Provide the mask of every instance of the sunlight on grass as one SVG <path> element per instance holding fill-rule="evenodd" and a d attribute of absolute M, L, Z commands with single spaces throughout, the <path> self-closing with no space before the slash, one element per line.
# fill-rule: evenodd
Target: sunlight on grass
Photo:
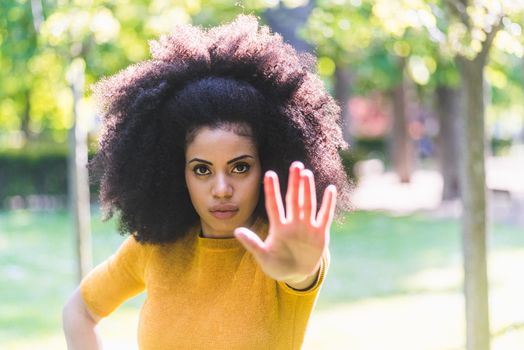
<path fill-rule="evenodd" d="M 407 289 L 423 291 L 442 291 L 455 290 L 461 287 L 463 279 L 463 271 L 462 266 L 454 266 L 452 267 L 427 269 L 416 273 L 406 278 L 404 282 L 404 285 Z"/>
<path fill-rule="evenodd" d="M 358 212 L 350 214 L 344 225 L 335 225 L 330 247 L 332 263 L 309 327 L 304 349 L 401 350 L 464 350 L 464 302 L 462 292 L 462 261 L 459 223 L 454 220 L 436 220 L 417 216 L 391 217 L 383 214 Z M 74 241 L 67 213 L 33 214 L 24 211 L 0 213 L 0 349 L 65 349 L 60 318 L 62 305 L 75 287 Z M 521 228 L 506 226 L 495 226 L 491 232 L 489 249 L 490 307 L 492 333 L 501 333 L 492 340 L 492 350 L 524 350 L 524 328 L 512 329 L 513 325 L 524 324 L 524 277 L 524 236 Z M 144 299 L 143 295 L 129 301 L 98 326 L 107 349 L 137 349 L 137 325 L 140 306 Z M 92 222 L 95 265 L 112 254 L 124 238 L 116 233 L 114 220 L 102 224 L 95 210 Z"/>
<path fill-rule="evenodd" d="M 508 248 L 502 251 L 497 251 L 490 255 L 489 265 L 490 291 L 490 313 L 492 333 L 496 333 L 500 330 L 513 324 L 524 324 L 524 303 L 522 299 L 524 295 L 524 279 L 523 275 L 524 267 L 524 249 L 510 249 Z M 498 349 L 524 349 L 524 328 L 517 331 L 512 331 L 499 338 L 495 338 L 497 343 L 505 344 Z M 506 345 L 518 341 L 521 341 L 512 345 Z M 513 345 L 519 344 L 518 348 Z"/>
<path fill-rule="evenodd" d="M 328 310 L 321 311 L 315 314 L 310 325 L 306 343 L 303 349 L 341 349 L 347 346 L 354 350 L 390 349 L 415 350 L 439 350 L 455 347 L 461 344 L 464 331 L 463 316 L 463 300 L 459 294 L 447 294 L 445 295 L 416 295 L 364 300 L 353 303 L 342 304 Z"/>
<path fill-rule="evenodd" d="M 8 341 L 2 344 L 6 349 L 13 350 L 29 350 L 34 349 L 45 350 L 49 350 L 66 349 L 66 345 L 64 337 L 60 333 L 56 332 L 56 333 L 49 336 L 43 336 L 38 338 L 28 339 L 23 339 L 18 340 Z"/>
<path fill-rule="evenodd" d="M 374 350 L 379 349 L 412 350 L 464 350 L 465 338 L 464 303 L 462 294 L 425 294 L 418 295 L 363 300 L 353 303 L 341 304 L 329 309 L 315 312 L 311 320 L 303 350 L 326 349 Z M 524 350 L 524 330 L 515 331 L 510 331 L 503 335 L 493 338 L 491 350 Z M 507 305 L 502 308 L 500 304 L 490 306 L 500 315 L 505 315 L 504 326 L 522 319 L 521 307 L 519 317 L 515 318 L 517 312 Z M 521 298 L 514 295 L 512 299 L 505 299 L 508 295 L 492 295 L 492 301 L 496 299 L 505 303 L 522 305 Z M 492 326 L 496 326 L 498 322 L 492 322 Z"/>
<path fill-rule="evenodd" d="M 463 273 L 461 264 L 440 269 L 434 268 L 419 271 L 404 279 L 406 287 L 417 292 L 412 295 L 365 299 L 347 303 L 340 303 L 328 308 L 317 310 L 313 316 L 309 327 L 304 349 L 344 349 L 347 345 L 353 350 L 394 349 L 411 350 L 463 350 L 465 341 L 464 300 L 461 291 Z M 524 304 L 521 299 L 524 294 L 524 279 L 520 278 L 524 269 L 524 249 L 506 249 L 491 253 L 489 258 L 491 330 L 494 334 L 510 325 L 524 323 Z M 504 334 L 493 338 L 491 350 L 517 350 L 524 349 L 524 330 L 511 330 Z"/>

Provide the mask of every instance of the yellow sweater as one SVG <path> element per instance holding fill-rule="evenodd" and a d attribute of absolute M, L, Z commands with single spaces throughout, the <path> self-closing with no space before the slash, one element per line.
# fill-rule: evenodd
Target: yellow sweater
<path fill-rule="evenodd" d="M 145 350 L 178 349 L 300 349 L 302 344 L 307 324 L 328 264 L 328 257 L 323 258 L 319 278 L 308 291 L 298 291 L 265 275 L 252 257 L 235 238 L 218 239 L 206 238 L 198 236 L 199 228 L 195 228 L 194 233 L 175 243 L 161 245 L 139 244 L 130 236 L 115 254 L 96 268 L 82 281 L 80 289 L 84 300 L 90 310 L 100 316 L 107 316 L 126 300 L 146 289 L 147 297 L 141 311 L 138 334 L 139 348 Z M 252 229 L 263 237 L 267 236 L 267 224 L 259 222 Z"/>

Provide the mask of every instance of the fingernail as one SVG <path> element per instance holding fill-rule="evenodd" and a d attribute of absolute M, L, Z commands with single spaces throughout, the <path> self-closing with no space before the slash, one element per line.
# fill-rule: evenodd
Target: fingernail
<path fill-rule="evenodd" d="M 298 161 L 294 161 L 291 165 L 291 167 L 296 167 L 302 169 L 304 168 L 304 166 L 302 162 Z"/>
<path fill-rule="evenodd" d="M 313 172 L 309 169 L 303 169 L 301 172 L 302 175 L 305 176 L 309 176 L 313 177 L 314 176 Z"/>
<path fill-rule="evenodd" d="M 270 177 L 276 178 L 274 177 L 276 177 L 276 173 L 274 171 L 270 170 L 268 170 L 267 172 L 266 170 L 265 177 L 269 178 Z"/>

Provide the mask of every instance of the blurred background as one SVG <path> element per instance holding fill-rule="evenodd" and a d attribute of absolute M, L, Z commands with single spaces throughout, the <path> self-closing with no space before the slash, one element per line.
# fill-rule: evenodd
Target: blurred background
<path fill-rule="evenodd" d="M 344 137 L 351 147 L 341 153 L 349 177 L 355 185 L 353 200 L 355 210 L 333 228 L 331 245 L 332 265 L 311 320 L 304 349 L 426 349 L 445 350 L 524 349 L 524 46 L 524 1 L 496 0 L 248 0 L 244 1 L 198 0 L 179 1 L 157 0 L 1 0 L 0 13 L 0 349 L 62 349 L 61 308 L 81 276 L 112 253 L 124 239 L 117 234 L 117 220 L 101 221 L 96 185 L 88 185 L 85 163 L 96 151 L 100 123 L 89 88 L 91 84 L 132 64 L 149 58 L 148 41 L 168 32 L 177 24 L 190 23 L 207 27 L 232 20 L 239 14 L 254 14 L 297 49 L 317 56 L 317 72 L 342 109 Z M 99 325 L 108 349 L 136 349 L 136 326 L 142 295 L 127 303 Z M 473 313 L 466 318 L 466 303 Z"/>

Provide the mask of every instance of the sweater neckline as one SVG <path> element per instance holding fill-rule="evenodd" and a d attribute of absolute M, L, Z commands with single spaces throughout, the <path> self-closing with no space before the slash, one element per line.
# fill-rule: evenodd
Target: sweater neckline
<path fill-rule="evenodd" d="M 230 250 L 242 248 L 241 244 L 235 237 L 229 238 L 216 238 L 202 237 L 199 233 L 197 239 L 198 244 L 201 248 L 215 250 Z"/>

